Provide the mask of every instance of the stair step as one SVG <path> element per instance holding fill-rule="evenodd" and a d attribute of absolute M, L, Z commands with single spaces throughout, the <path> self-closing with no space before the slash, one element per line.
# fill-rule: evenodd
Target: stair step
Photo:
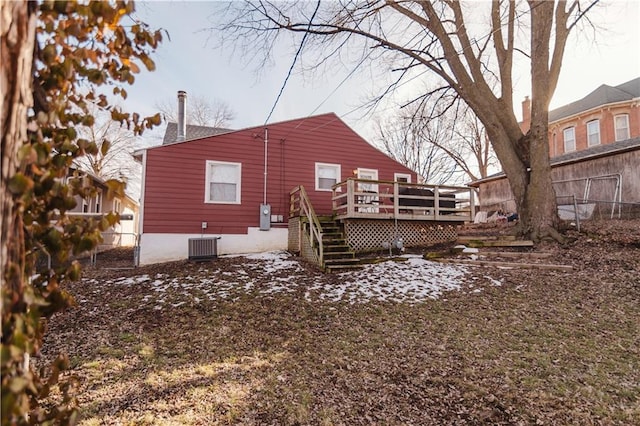
<path fill-rule="evenodd" d="M 325 259 L 325 265 L 329 264 L 333 265 L 338 264 L 350 264 L 359 263 L 361 259 L 353 258 L 337 258 L 333 259 Z"/>
<path fill-rule="evenodd" d="M 343 245 L 323 245 L 322 247 L 322 251 L 324 251 L 324 254 L 341 252 L 346 253 L 350 253 L 351 249 L 347 246 Z"/>
<path fill-rule="evenodd" d="M 329 265 L 325 266 L 325 268 L 326 272 L 330 273 L 334 272 L 350 270 L 358 269 L 362 268 L 362 264 L 352 264 L 350 265 Z"/>
<path fill-rule="evenodd" d="M 324 255 L 325 259 L 347 258 L 355 258 L 355 253 L 350 251 L 343 251 L 339 252 L 324 252 Z"/>

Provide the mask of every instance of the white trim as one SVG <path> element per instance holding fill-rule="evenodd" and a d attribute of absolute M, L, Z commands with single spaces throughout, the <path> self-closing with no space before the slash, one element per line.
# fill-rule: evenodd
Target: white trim
<path fill-rule="evenodd" d="M 249 227 L 246 234 L 186 234 L 152 233 L 142 234 L 140 238 L 140 264 L 142 265 L 179 260 L 188 258 L 188 238 L 222 237 L 217 243 L 218 255 L 233 254 L 258 253 L 279 250 L 286 250 L 288 245 L 288 228 L 271 228 L 270 232 L 263 232 L 257 227 Z"/>
<path fill-rule="evenodd" d="M 570 126 L 562 130 L 563 132 L 563 153 L 571 152 L 576 151 L 577 146 L 576 141 L 576 135 L 575 126 Z M 573 138 L 573 149 L 568 150 L 567 147 L 567 142 L 568 140 L 566 136 L 566 132 L 569 130 L 573 131 L 572 132 Z"/>
<path fill-rule="evenodd" d="M 615 107 L 629 105 L 627 106 L 631 107 L 635 106 L 640 101 L 640 97 L 630 99 L 616 102 L 602 104 L 597 106 L 562 117 L 557 119 L 553 121 L 549 121 L 549 127 L 560 123 L 566 121 L 571 121 L 575 119 L 595 112 L 602 111 Z M 566 106 L 570 104 L 564 105 Z M 558 109 L 563 107 L 559 107 Z"/>
<path fill-rule="evenodd" d="M 142 233 L 144 232 L 144 224 L 143 220 L 144 216 L 144 208 L 146 203 L 144 202 L 145 198 L 146 186 L 146 180 L 147 158 L 147 151 L 146 149 L 141 152 L 142 171 L 141 182 L 141 190 L 139 203 L 138 226 L 139 232 Z"/>
<path fill-rule="evenodd" d="M 242 170 L 242 164 L 237 162 L 231 162 L 212 160 L 206 160 L 205 165 L 205 189 L 204 202 L 207 204 L 232 204 L 237 205 L 241 204 L 241 192 Z M 236 201 L 219 201 L 211 200 L 210 187 L 210 171 L 212 165 L 226 165 L 233 166 L 237 167 L 237 172 L 236 195 Z"/>
<path fill-rule="evenodd" d="M 622 114 L 618 114 L 614 115 L 614 139 L 616 142 L 618 141 L 630 139 L 629 113 L 620 113 Z M 618 134 L 617 119 L 619 117 L 624 117 L 626 122 L 626 137 L 622 138 L 618 138 Z"/>
<path fill-rule="evenodd" d="M 394 173 L 394 181 L 398 181 L 399 178 L 405 178 L 407 179 L 407 183 L 412 183 L 411 174 L 405 173 Z"/>
<path fill-rule="evenodd" d="M 586 123 L 587 131 L 587 146 L 589 147 L 596 146 L 601 144 L 601 137 L 600 120 L 601 119 L 598 118 L 590 120 Z M 594 124 L 598 125 L 597 126 L 597 133 L 591 133 L 591 129 L 590 126 Z M 590 139 L 592 135 L 597 135 L 597 142 L 592 143 Z"/>
<path fill-rule="evenodd" d="M 332 192 L 332 187 L 326 188 L 319 188 L 319 167 L 334 168 L 336 171 L 336 181 L 334 184 L 341 182 L 341 164 L 327 163 L 315 162 L 315 174 L 314 178 L 315 184 L 315 190 L 318 191 Z"/>

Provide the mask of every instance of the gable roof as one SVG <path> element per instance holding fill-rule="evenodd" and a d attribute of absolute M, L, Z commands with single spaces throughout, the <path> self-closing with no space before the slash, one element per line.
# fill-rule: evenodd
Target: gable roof
<path fill-rule="evenodd" d="M 551 158 L 550 163 L 552 168 L 564 164 L 583 161 L 590 159 L 607 156 L 613 154 L 636 150 L 640 149 L 640 137 L 633 138 L 616 142 L 594 146 L 586 149 L 567 153 Z M 476 187 L 483 183 L 504 178 L 506 176 L 503 172 L 499 172 L 486 177 L 471 182 L 466 185 Z"/>
<path fill-rule="evenodd" d="M 283 125 L 284 124 L 298 122 L 301 124 L 307 120 L 323 117 L 327 117 L 328 121 L 322 127 L 337 121 L 348 127 L 334 112 L 316 115 L 270 123 L 266 125 L 260 125 L 247 127 L 240 129 L 227 129 L 202 126 L 191 126 L 198 128 L 195 132 L 189 134 L 190 125 L 187 125 L 187 137 L 185 141 L 173 141 L 160 144 L 138 149 L 133 154 L 135 159 L 140 159 L 142 152 L 155 149 L 162 148 L 168 145 L 190 142 L 196 140 L 226 134 L 230 134 L 259 128 L 261 132 L 266 127 Z M 169 123 L 165 135 L 166 140 L 168 131 L 171 124 L 177 136 L 177 123 Z M 201 134 L 197 134 L 198 130 Z M 208 131 L 212 133 L 207 134 Z"/>
<path fill-rule="evenodd" d="M 640 77 L 613 87 L 605 84 L 603 84 L 583 98 L 571 103 L 555 109 L 549 112 L 549 122 L 553 122 L 603 105 L 632 100 L 640 97 Z"/>
<path fill-rule="evenodd" d="M 189 140 L 202 138 L 232 131 L 231 129 L 193 125 L 186 124 L 186 140 Z M 162 144 L 169 144 L 177 142 L 177 123 L 173 122 L 169 122 L 166 128 Z"/>

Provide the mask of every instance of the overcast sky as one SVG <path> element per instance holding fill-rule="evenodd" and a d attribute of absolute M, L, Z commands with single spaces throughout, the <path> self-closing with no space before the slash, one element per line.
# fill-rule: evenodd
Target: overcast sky
<path fill-rule="evenodd" d="M 208 32 L 202 30 L 211 27 L 215 5 L 206 1 L 173 1 L 162 2 L 152 1 L 137 3 L 138 17 L 153 28 L 163 28 L 169 32 L 170 38 L 164 41 L 154 57 L 157 68 L 156 72 L 139 74 L 134 85 L 128 89 L 129 97 L 126 102 L 127 108 L 146 114 L 154 114 L 154 103 L 163 99 L 175 99 L 178 90 L 186 90 L 189 96 L 197 94 L 225 101 L 236 113 L 237 118 L 232 122 L 231 127 L 240 128 L 264 124 L 275 101 L 294 55 L 283 50 L 282 57 L 274 58 L 274 66 L 257 76 L 255 67 L 247 66 L 242 58 L 232 56 L 232 52 L 215 49 Z M 605 2 L 591 15 L 593 20 L 603 28 L 595 37 L 588 33 L 574 36 L 567 48 L 560 79 L 551 107 L 557 107 L 581 98 L 602 84 L 616 85 L 640 76 L 640 0 Z M 349 71 L 337 69 L 335 73 L 304 79 L 295 73 L 291 78 L 269 122 L 281 121 L 327 112 L 334 112 L 365 138 L 372 139 L 373 133 L 370 120 L 361 120 L 359 112 L 351 113 L 370 95 L 371 85 L 362 78 L 353 78 L 338 86 Z M 515 82 L 514 101 L 516 106 L 530 91 L 526 76 Z"/>

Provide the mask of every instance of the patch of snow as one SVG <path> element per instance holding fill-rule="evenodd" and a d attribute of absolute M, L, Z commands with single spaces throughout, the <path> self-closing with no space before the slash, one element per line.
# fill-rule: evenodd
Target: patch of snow
<path fill-rule="evenodd" d="M 499 280 L 493 279 L 492 277 L 488 276 L 484 276 L 484 278 L 488 279 L 492 285 L 497 286 L 502 286 L 502 282 Z"/>
<path fill-rule="evenodd" d="M 405 255 L 406 262 L 388 261 L 366 265 L 361 269 L 338 274 L 339 279 L 326 280 L 321 276 L 304 269 L 298 261 L 285 251 L 266 253 L 247 255 L 249 262 L 237 266 L 233 272 L 217 270 L 201 270 L 202 276 L 171 277 L 167 274 L 156 274 L 153 280 L 147 275 L 116 279 L 116 285 L 146 284 L 140 289 L 149 289 L 140 296 L 143 303 L 156 310 L 176 308 L 188 303 L 199 303 L 203 300 L 219 301 L 223 300 L 232 301 L 238 300 L 243 294 L 250 294 L 254 297 L 272 297 L 278 294 L 292 294 L 303 288 L 305 300 L 312 302 L 331 302 L 366 303 L 370 301 L 390 301 L 402 303 L 418 303 L 425 300 L 439 298 L 446 292 L 456 290 L 478 278 L 467 276 L 469 269 L 467 265 L 444 264 L 425 260 L 421 255 Z M 500 281 L 484 276 L 495 286 L 501 285 Z M 481 289 L 474 289 L 472 293 L 478 293 Z"/>
<path fill-rule="evenodd" d="M 479 253 L 479 249 L 477 248 L 471 248 L 462 246 L 465 248 L 462 251 L 462 253 Z"/>

